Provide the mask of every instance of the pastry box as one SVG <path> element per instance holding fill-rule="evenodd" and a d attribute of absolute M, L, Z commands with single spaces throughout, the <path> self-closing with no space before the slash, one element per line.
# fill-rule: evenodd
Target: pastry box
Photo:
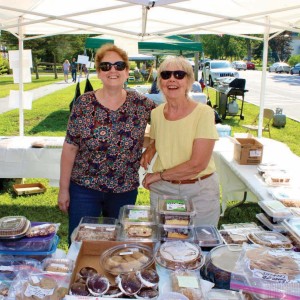
<path fill-rule="evenodd" d="M 119 228 L 116 224 L 116 218 L 98 217 L 89 217 L 87 216 L 82 218 L 78 226 L 74 231 L 71 236 L 71 240 L 76 242 L 80 242 L 84 240 L 116 240 Z"/>
<path fill-rule="evenodd" d="M 158 215 L 158 223 L 168 225 L 172 225 L 187 226 L 193 224 L 193 217 L 195 216 L 195 212 L 192 201 L 184 199 L 159 199 L 158 206 L 157 217 Z"/>
<path fill-rule="evenodd" d="M 209 248 L 211 248 L 224 244 L 219 232 L 215 226 L 211 225 L 199 225 L 194 227 L 194 229 L 195 241 L 198 243 L 202 250 Z"/>
<path fill-rule="evenodd" d="M 18 195 L 28 195 L 33 194 L 42 193 L 46 192 L 46 187 L 41 183 L 33 183 L 31 184 L 14 184 L 13 186 L 14 192 Z"/>
<path fill-rule="evenodd" d="M 189 226 L 169 225 L 164 225 L 160 224 L 158 227 L 158 237 L 161 242 L 175 240 L 183 240 L 187 241 L 194 242 L 195 237 L 194 234 L 193 226 Z"/>
<path fill-rule="evenodd" d="M 46 236 L 31 237 L 27 237 L 25 236 L 21 238 L 12 240 L 0 240 L 0 251 L 16 251 L 21 252 L 19 251 L 32 252 L 42 252 L 49 251 L 52 247 L 55 239 L 56 233 L 57 232 L 52 232 L 52 233 Z M 37 226 L 38 225 L 47 224 L 49 223 L 39 222 L 31 222 L 31 227 Z"/>

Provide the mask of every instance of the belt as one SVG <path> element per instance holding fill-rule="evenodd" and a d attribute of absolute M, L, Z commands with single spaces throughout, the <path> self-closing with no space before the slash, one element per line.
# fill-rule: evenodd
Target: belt
<path fill-rule="evenodd" d="M 163 180 L 169 182 L 173 184 L 192 184 L 197 182 L 197 181 L 206 179 L 213 175 L 215 173 L 210 173 L 212 174 L 208 174 L 203 176 L 202 177 L 188 180 Z"/>

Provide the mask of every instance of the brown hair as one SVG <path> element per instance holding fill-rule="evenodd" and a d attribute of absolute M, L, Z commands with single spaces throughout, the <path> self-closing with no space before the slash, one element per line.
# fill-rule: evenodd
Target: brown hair
<path fill-rule="evenodd" d="M 191 90 L 192 86 L 192 85 L 195 80 L 193 69 L 191 65 L 186 58 L 185 58 L 181 56 L 167 56 L 165 60 L 160 64 L 157 75 L 157 85 L 160 90 L 161 90 L 161 86 L 160 81 L 161 83 L 161 78 L 160 73 L 163 71 L 168 70 L 168 66 L 170 65 L 174 65 L 181 69 L 187 73 L 188 83 L 186 94 Z"/>
<path fill-rule="evenodd" d="M 103 58 L 107 52 L 111 51 L 117 53 L 122 59 L 126 64 L 126 67 L 128 70 L 129 66 L 129 61 L 127 53 L 122 49 L 113 44 L 105 44 L 97 50 L 97 52 L 95 56 L 95 66 L 98 73 L 100 70 L 100 63 L 101 63 Z"/>

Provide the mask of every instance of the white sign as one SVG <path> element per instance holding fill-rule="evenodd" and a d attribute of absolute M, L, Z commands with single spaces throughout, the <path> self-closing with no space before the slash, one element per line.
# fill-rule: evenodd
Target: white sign
<path fill-rule="evenodd" d="M 10 91 L 9 102 L 9 108 L 20 108 L 20 95 L 19 91 L 12 90 Z M 24 92 L 22 93 L 23 109 L 26 109 L 31 110 L 32 108 L 32 102 L 33 96 L 32 92 Z"/>
<path fill-rule="evenodd" d="M 19 50 L 11 50 L 7 53 L 9 53 L 9 65 L 11 69 L 20 68 L 21 64 L 19 60 Z M 33 67 L 32 60 L 32 56 L 31 49 L 27 49 L 22 51 L 22 67 L 25 68 L 31 68 Z"/>
<path fill-rule="evenodd" d="M 25 83 L 30 83 L 32 81 L 31 74 L 31 69 L 29 68 L 23 68 L 22 77 L 22 82 Z M 20 83 L 20 77 L 19 79 L 20 72 L 19 68 L 14 68 L 13 71 L 13 75 L 14 83 Z"/>
<path fill-rule="evenodd" d="M 89 57 L 87 56 L 82 55 L 78 55 L 77 63 L 86 64 L 87 65 L 89 61 Z"/>

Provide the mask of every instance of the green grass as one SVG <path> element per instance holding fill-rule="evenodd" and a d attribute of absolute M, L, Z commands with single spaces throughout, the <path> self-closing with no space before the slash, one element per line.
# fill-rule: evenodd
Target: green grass
<path fill-rule="evenodd" d="M 35 182 L 41 182 L 47 187 L 47 191 L 43 194 L 23 196 L 16 196 L 12 188 L 13 182 L 10 180 L 4 181 L 5 186 L 0 192 L 0 217 L 11 215 L 25 215 L 29 220 L 36 221 L 45 221 L 59 223 L 60 225 L 58 233 L 60 237 L 60 241 L 59 248 L 67 250 L 67 224 L 68 220 L 67 215 L 61 213 L 57 206 L 57 200 L 58 188 L 51 187 L 46 179 L 34 178 L 30 179 L 26 179 L 26 183 Z M 32 110 L 24 110 L 24 129 L 25 135 L 50 136 L 64 136 L 69 114 L 69 104 L 74 96 L 75 90 L 75 86 L 73 85 L 33 102 Z M 287 123 L 284 129 L 271 128 L 272 138 L 287 144 L 295 154 L 300 155 L 299 138 L 300 124 L 287 118 Z M 246 203 L 241 207 L 235 208 L 229 213 L 222 217 L 219 224 L 241 222 L 257 222 L 255 216 L 260 210 L 259 206 L 254 203 Z M 18 110 L 12 110 L 1 115 L 0 122 L 0 135 L 8 136 L 19 135 L 19 117 Z M 232 134 L 244 131 L 241 125 L 250 123 L 259 111 L 258 107 L 245 102 L 243 114 L 246 120 L 240 120 L 239 117 L 227 117 L 223 124 L 229 124 L 232 128 Z M 149 191 L 141 188 L 138 195 L 137 204 L 144 205 L 149 204 Z M 95 90 L 101 86 L 99 80 L 95 77 L 89 77 Z M 215 91 L 209 90 L 210 98 L 213 104 L 215 104 Z M 1 91 L 10 89 L 9 85 L 1 85 Z M 237 201 L 230 201 L 228 207 L 234 205 Z M 81 90 L 84 91 L 84 81 L 81 84 Z"/>

